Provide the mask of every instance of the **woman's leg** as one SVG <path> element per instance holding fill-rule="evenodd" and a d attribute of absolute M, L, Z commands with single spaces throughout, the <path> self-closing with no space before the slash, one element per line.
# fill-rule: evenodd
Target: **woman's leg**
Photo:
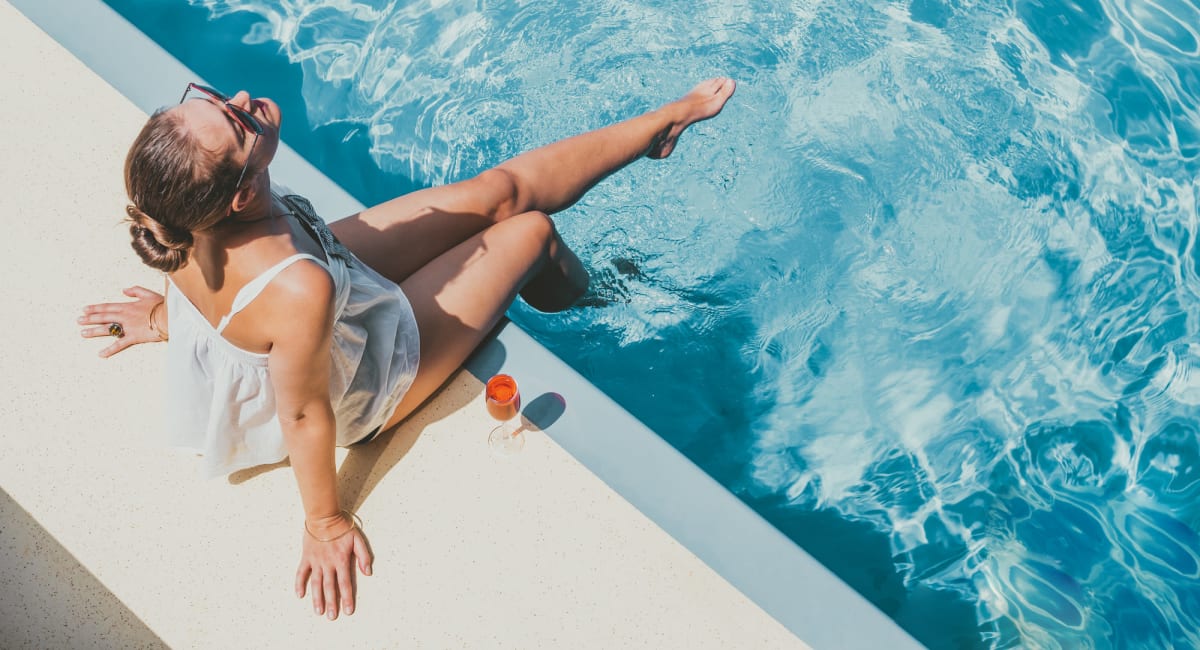
<path fill-rule="evenodd" d="M 559 239 L 552 221 L 544 213 L 526 212 L 492 226 L 447 251 L 411 275 L 400 285 L 412 304 L 420 337 L 420 363 L 415 381 L 384 428 L 389 428 L 411 413 L 454 373 L 496 324 L 519 292 L 533 306 L 546 312 L 568 308 L 586 288 L 587 276 L 578 259 Z"/>
<path fill-rule="evenodd" d="M 541 147 L 507 161 L 471 179 L 454 184 L 417 191 L 379 205 L 331 224 L 331 229 L 360 259 L 399 284 L 430 262 L 485 229 L 515 215 L 533 211 L 550 214 L 569 207 L 599 181 L 643 155 L 663 159 L 671 153 L 679 136 L 691 124 L 717 115 L 734 91 L 734 81 L 721 77 L 703 82 L 681 99 L 630 120 Z"/>

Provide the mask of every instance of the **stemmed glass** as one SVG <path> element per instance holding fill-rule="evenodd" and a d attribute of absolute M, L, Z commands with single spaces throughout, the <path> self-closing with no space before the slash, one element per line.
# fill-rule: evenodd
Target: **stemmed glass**
<path fill-rule="evenodd" d="M 488 438 L 489 445 L 495 454 L 507 456 L 520 451 L 525 443 L 524 431 L 519 419 L 520 405 L 520 394 L 516 382 L 510 375 L 498 374 L 489 379 L 485 387 L 485 399 L 488 413 L 502 423 L 491 431 Z"/>

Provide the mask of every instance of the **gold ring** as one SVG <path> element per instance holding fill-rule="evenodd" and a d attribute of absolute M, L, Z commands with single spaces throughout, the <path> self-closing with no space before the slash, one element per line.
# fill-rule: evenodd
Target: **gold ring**
<path fill-rule="evenodd" d="M 120 323 L 113 322 L 108 325 L 108 334 L 117 338 L 122 338 L 125 334 L 123 327 Z"/>

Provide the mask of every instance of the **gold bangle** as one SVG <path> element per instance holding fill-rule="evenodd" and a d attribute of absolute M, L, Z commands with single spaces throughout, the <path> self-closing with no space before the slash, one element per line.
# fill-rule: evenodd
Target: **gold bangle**
<path fill-rule="evenodd" d="M 343 509 L 339 513 L 344 515 L 351 521 L 351 525 L 348 529 L 333 537 L 329 538 L 321 538 L 316 536 L 309 528 L 305 520 L 304 527 L 307 534 L 317 541 L 322 543 L 329 542 L 339 539 L 352 531 L 356 529 L 361 529 L 362 525 L 362 521 L 356 513 L 351 513 Z"/>
<path fill-rule="evenodd" d="M 151 310 L 149 314 L 149 328 L 158 336 L 159 340 L 164 342 L 169 340 L 169 336 L 157 327 L 155 323 L 155 314 L 157 310 L 165 304 L 165 300 L 156 304 Z"/>

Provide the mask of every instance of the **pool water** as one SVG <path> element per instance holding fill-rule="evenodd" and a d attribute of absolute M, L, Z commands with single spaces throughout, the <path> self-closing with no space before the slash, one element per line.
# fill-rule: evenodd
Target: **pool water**
<path fill-rule="evenodd" d="M 561 232 L 593 272 L 593 288 L 577 308 L 547 316 L 518 304 L 513 319 L 752 506 L 931 648 L 1147 648 L 1200 646 L 1200 371 L 1200 254 L 1196 253 L 1200 192 L 1200 6 L 1193 0 L 838 1 L 612 0 L 584 3 L 302 0 L 108 0 L 110 4 L 217 86 L 273 96 L 285 107 L 284 139 L 365 203 L 470 176 L 522 150 L 647 110 L 717 73 L 736 77 L 740 88 L 721 118 L 695 126 L 668 162 L 643 162 L 607 180 L 558 220 Z"/>

